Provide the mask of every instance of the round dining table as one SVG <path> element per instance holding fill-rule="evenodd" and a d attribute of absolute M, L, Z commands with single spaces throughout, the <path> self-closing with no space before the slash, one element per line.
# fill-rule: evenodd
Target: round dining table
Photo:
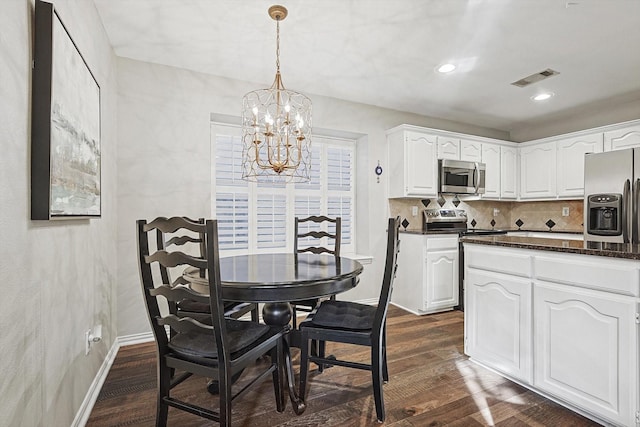
<path fill-rule="evenodd" d="M 290 302 L 331 296 L 354 288 L 363 269 L 362 264 L 356 260 L 324 254 L 260 253 L 261 254 L 241 255 L 220 258 L 220 271 L 222 291 L 222 298 L 229 301 L 242 302 L 265 303 L 263 309 L 263 319 L 266 324 L 287 327 L 292 315 Z M 285 368 L 290 398 L 295 414 L 301 414 L 306 406 L 295 390 L 293 369 L 289 346 L 290 341 L 285 340 L 284 350 Z M 184 276 L 194 290 L 208 295 L 208 282 L 206 278 L 200 278 L 198 269 L 186 269 Z"/>

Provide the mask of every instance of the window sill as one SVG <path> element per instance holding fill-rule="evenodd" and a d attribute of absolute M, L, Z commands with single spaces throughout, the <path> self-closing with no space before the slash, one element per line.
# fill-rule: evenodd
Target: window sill
<path fill-rule="evenodd" d="M 341 256 L 359 261 L 360 263 L 364 265 L 371 264 L 373 260 L 373 256 L 369 255 L 360 254 L 352 253 L 342 253 Z"/>

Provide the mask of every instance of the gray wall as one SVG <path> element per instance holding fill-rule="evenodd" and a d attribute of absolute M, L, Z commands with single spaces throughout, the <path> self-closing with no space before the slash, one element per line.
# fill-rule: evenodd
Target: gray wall
<path fill-rule="evenodd" d="M 34 5 L 33 0 L 3 0 L 0 15 L 0 223 L 0 278 L 2 289 L 0 301 L 0 346 L 2 352 L 0 368 L 0 426 L 62 426 L 71 424 L 95 376 L 115 338 L 116 222 L 116 122 L 115 59 L 92 1 L 57 0 L 53 3 L 101 86 L 102 154 L 102 218 L 89 221 L 35 222 L 30 220 L 30 158 L 31 70 Z M 103 342 L 96 345 L 87 357 L 84 353 L 84 332 L 97 323 L 103 324 Z"/>
<path fill-rule="evenodd" d="M 583 106 L 561 113 L 541 117 L 532 123 L 525 124 L 515 124 L 510 132 L 511 141 L 523 142 L 607 125 L 633 120 L 640 119 L 640 91 L 617 96 L 596 104 Z"/>

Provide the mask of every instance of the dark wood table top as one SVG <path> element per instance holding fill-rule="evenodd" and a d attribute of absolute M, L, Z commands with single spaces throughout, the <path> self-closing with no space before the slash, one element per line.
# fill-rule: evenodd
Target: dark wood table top
<path fill-rule="evenodd" d="M 356 260 L 328 255 L 279 253 L 265 253 L 220 258 L 220 273 L 224 300 L 243 302 L 285 302 L 330 296 L 351 289 L 357 285 L 357 276 L 363 271 L 363 266 Z M 207 279 L 201 279 L 193 269 L 188 269 L 185 273 L 185 278 L 191 282 L 194 290 L 207 293 Z"/>

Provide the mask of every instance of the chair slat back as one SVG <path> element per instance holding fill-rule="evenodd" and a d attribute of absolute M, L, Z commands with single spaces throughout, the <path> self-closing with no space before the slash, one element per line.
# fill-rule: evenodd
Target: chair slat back
<path fill-rule="evenodd" d="M 168 342 L 165 325 L 169 325 L 172 334 L 185 332 L 189 330 L 200 329 L 212 334 L 219 350 L 219 362 L 224 363 L 229 358 L 224 318 L 224 311 L 221 295 L 217 226 L 217 222 L 212 220 L 194 220 L 184 217 L 174 217 L 170 218 L 160 217 L 148 223 L 144 220 L 137 221 L 140 274 L 146 308 L 161 356 L 168 351 Z M 204 324 L 188 316 L 176 316 L 174 302 L 189 299 L 201 302 L 209 303 L 211 311 L 211 325 Z M 174 268 L 183 270 L 189 267 L 196 267 L 208 281 L 209 295 L 205 295 L 192 290 L 181 276 L 174 281 L 170 281 L 167 269 Z M 200 246 L 199 255 L 190 255 L 183 252 L 183 244 L 196 243 Z M 156 232 L 156 248 L 151 248 L 149 235 Z M 168 310 L 161 309 L 160 301 L 167 304 Z M 165 239 L 168 232 L 173 235 L 169 240 Z M 158 274 L 152 273 L 155 268 L 159 270 Z"/>
<path fill-rule="evenodd" d="M 339 257 L 340 255 L 341 231 L 341 217 L 331 218 L 324 216 L 310 216 L 305 218 L 295 217 L 294 242 L 294 253 L 299 253 L 308 252 L 317 254 L 326 253 Z M 305 242 L 309 238 L 316 239 L 319 243 L 324 237 L 333 241 L 333 248 L 324 246 L 315 246 L 301 247 L 299 243 Z M 300 224 L 309 223 L 310 228 L 316 224 L 317 229 L 311 229 L 305 232 L 300 232 Z M 329 228 L 334 228 L 334 233 L 329 232 Z M 319 229 L 324 226 L 328 229 Z"/>
<path fill-rule="evenodd" d="M 388 222 L 387 239 L 386 259 L 381 292 L 378 303 L 376 314 L 374 320 L 373 331 L 380 332 L 385 322 L 393 288 L 393 283 L 395 278 L 397 267 L 397 258 L 400 242 L 399 237 L 400 217 L 389 218 Z"/>

